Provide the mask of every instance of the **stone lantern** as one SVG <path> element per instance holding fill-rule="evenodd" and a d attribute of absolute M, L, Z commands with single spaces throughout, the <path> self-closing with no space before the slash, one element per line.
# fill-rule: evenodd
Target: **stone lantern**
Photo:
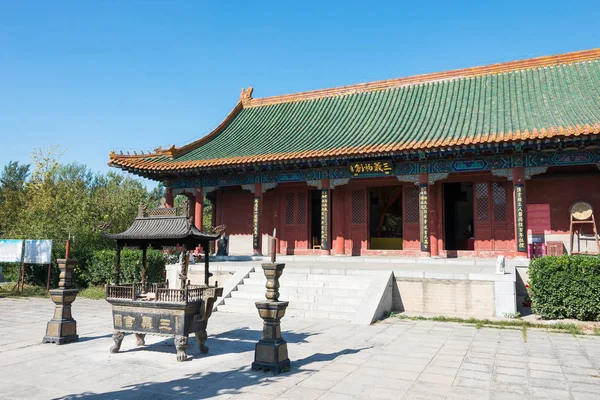
<path fill-rule="evenodd" d="M 70 342 L 78 341 L 78 337 L 76 327 L 76 321 L 72 318 L 71 309 L 71 305 L 74 301 L 78 293 L 78 289 L 72 289 L 74 267 L 79 263 L 76 259 L 67 258 L 63 259 L 56 259 L 60 270 L 59 284 L 59 288 L 49 291 L 51 300 L 56 304 L 53 318 L 48 322 L 46 334 L 43 339 L 43 343 L 51 343 L 62 344 Z"/>
<path fill-rule="evenodd" d="M 262 339 L 256 344 L 255 351 L 255 359 L 252 365 L 252 370 L 270 370 L 275 374 L 289 370 L 290 366 L 290 361 L 288 357 L 287 344 L 285 340 L 281 337 L 280 320 L 284 315 L 289 302 L 285 301 L 279 301 L 279 279 L 286 264 L 272 262 L 261 264 L 267 280 L 267 285 L 266 300 L 255 303 L 259 312 L 259 316 L 264 320 Z"/>

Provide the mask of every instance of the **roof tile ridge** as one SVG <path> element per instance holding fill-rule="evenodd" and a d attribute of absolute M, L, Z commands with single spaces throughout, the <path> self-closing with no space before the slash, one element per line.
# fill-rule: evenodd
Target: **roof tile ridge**
<path fill-rule="evenodd" d="M 544 56 L 498 63 L 469 67 L 446 71 L 429 73 L 397 78 L 388 79 L 342 86 L 260 98 L 250 98 L 243 107 L 250 108 L 304 100 L 313 100 L 328 97 L 338 96 L 408 86 L 425 83 L 432 83 L 451 79 L 477 77 L 483 75 L 489 75 L 513 72 L 531 68 L 539 68 L 600 59 L 600 48 L 576 51 L 554 55 Z"/>
<path fill-rule="evenodd" d="M 112 150 L 109 155 L 111 161 L 115 159 L 143 159 L 156 157 L 161 155 L 156 153 L 158 152 L 156 151 L 160 149 L 160 146 L 159 148 L 154 150 L 154 153 L 151 152 L 145 153 L 142 150 L 140 154 L 137 154 L 136 150 L 131 155 L 128 151 L 126 155 L 121 150 L 118 154 L 116 151 Z"/>
<path fill-rule="evenodd" d="M 218 126 L 211 131 L 210 133 L 195 141 L 186 145 L 179 147 L 172 145 L 164 151 L 161 147 L 154 150 L 154 153 L 143 155 L 144 158 L 151 157 L 166 156 L 172 159 L 189 152 L 199 147 L 208 142 L 218 135 L 244 107 L 243 100 L 240 99 L 236 105 Z M 124 156 L 114 154 L 114 152 L 111 152 L 111 161 L 115 158 L 124 158 Z"/>

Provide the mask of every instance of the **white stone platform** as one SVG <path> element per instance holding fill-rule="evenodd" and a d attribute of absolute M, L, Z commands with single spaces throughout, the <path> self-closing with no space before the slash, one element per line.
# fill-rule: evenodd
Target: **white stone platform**
<path fill-rule="evenodd" d="M 516 266 L 527 266 L 528 259 L 508 259 L 505 275 L 495 274 L 496 259 L 468 258 L 448 259 L 434 258 L 302 256 L 278 256 L 276 261 L 287 264 L 281 280 L 282 300 L 290 301 L 289 316 L 373 322 L 391 311 L 404 311 L 484 318 L 508 316 L 517 312 L 516 293 Z M 254 302 L 263 299 L 265 281 L 260 264 L 271 260 L 264 257 L 238 257 L 226 257 L 227 261 L 211 261 L 212 282 L 216 281 L 225 286 L 224 297 L 217 306 L 217 311 L 256 313 Z M 190 264 L 189 277 L 193 283 L 203 283 L 203 264 Z M 177 284 L 178 265 L 167 266 L 167 276 L 172 286 Z M 391 273 L 390 285 L 385 284 Z"/>

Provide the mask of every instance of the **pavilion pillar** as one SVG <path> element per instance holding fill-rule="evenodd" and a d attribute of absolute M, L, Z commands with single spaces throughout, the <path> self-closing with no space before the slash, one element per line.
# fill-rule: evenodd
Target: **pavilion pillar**
<path fill-rule="evenodd" d="M 147 248 L 145 245 L 142 249 L 142 259 L 141 280 L 141 287 L 142 293 L 146 293 L 147 270 Z"/>
<path fill-rule="evenodd" d="M 428 173 L 419 173 L 419 215 L 421 255 L 424 256 L 431 256 L 430 246 L 429 223 L 429 196 Z"/>
<path fill-rule="evenodd" d="M 515 167 L 513 170 L 513 183 L 515 226 L 515 240 L 516 248 L 515 248 L 517 256 L 523 257 L 527 257 L 527 241 L 526 218 L 525 212 L 526 210 L 525 185 L 525 167 Z"/>
<path fill-rule="evenodd" d="M 253 255 L 261 255 L 262 249 L 262 239 L 260 229 L 260 221 L 262 214 L 263 195 L 262 190 L 262 186 L 260 182 L 255 183 L 254 192 L 253 215 Z"/>
<path fill-rule="evenodd" d="M 331 236 L 330 211 L 331 194 L 330 183 L 329 179 L 323 179 L 321 185 L 321 251 L 323 255 L 329 255 L 331 247 Z"/>
<path fill-rule="evenodd" d="M 121 247 L 119 243 L 117 243 L 116 247 L 115 262 L 114 277 L 113 281 L 115 285 L 119 285 L 120 281 L 120 277 L 121 259 L 120 255 L 121 251 Z"/>
<path fill-rule="evenodd" d="M 194 215 L 194 223 L 197 228 L 201 231 L 203 231 L 203 210 L 204 198 L 202 190 L 203 188 L 199 187 L 195 189 Z"/>
<path fill-rule="evenodd" d="M 174 206 L 174 200 L 173 193 L 173 189 L 169 187 L 167 187 L 166 190 L 166 207 L 171 208 Z"/>
<path fill-rule="evenodd" d="M 344 233 L 345 229 L 344 194 L 344 189 L 339 186 L 329 190 L 332 198 L 330 205 L 335 203 L 333 209 L 332 228 L 335 228 L 335 240 L 332 246 L 335 255 L 344 255 L 345 251 L 344 249 L 345 237 Z"/>

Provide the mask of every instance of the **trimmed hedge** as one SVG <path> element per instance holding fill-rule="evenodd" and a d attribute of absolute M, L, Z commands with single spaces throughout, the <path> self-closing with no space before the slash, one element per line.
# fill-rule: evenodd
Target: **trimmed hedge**
<path fill-rule="evenodd" d="M 600 321 L 600 257 L 577 255 L 573 256 L 565 255 L 563 256 L 547 256 L 532 260 L 529 271 L 529 278 L 532 294 L 532 311 L 547 319 L 573 318 L 584 321 Z"/>
<path fill-rule="evenodd" d="M 90 258 L 82 275 L 87 284 L 91 286 L 102 285 L 113 281 L 113 274 L 115 262 L 115 250 L 103 250 L 95 251 Z M 121 283 L 141 282 L 142 250 L 121 249 L 121 260 L 120 279 Z M 149 250 L 147 252 L 147 280 L 151 283 L 162 282 L 164 279 L 165 259 L 161 250 Z"/>

